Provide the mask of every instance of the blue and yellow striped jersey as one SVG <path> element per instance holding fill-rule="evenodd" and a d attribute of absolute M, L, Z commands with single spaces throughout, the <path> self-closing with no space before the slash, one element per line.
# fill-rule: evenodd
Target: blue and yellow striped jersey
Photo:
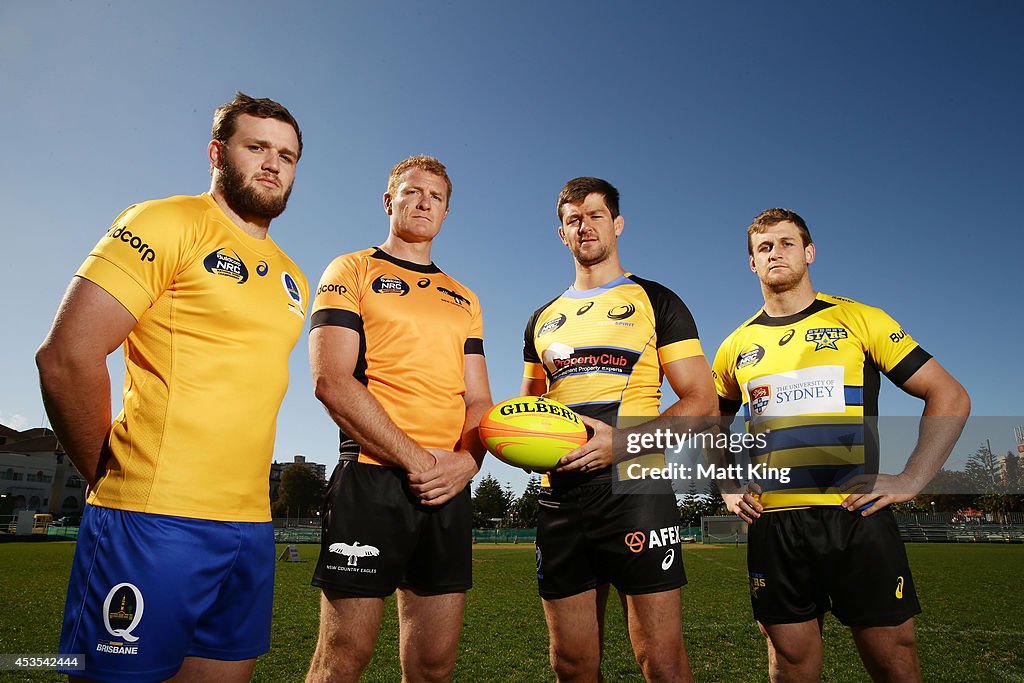
<path fill-rule="evenodd" d="M 752 464 L 791 469 L 789 483 L 767 480 L 760 483 L 764 489 L 760 502 L 766 510 L 823 505 L 839 505 L 846 496 L 837 486 L 852 475 L 877 471 L 878 445 L 876 430 L 864 421 L 864 416 L 877 416 L 881 373 L 899 387 L 931 358 L 886 312 L 845 298 L 819 293 L 810 306 L 795 315 L 773 318 L 762 311 L 735 330 L 719 347 L 712 369 L 723 414 L 735 414 L 742 408 L 750 434 L 763 434 L 765 447 L 750 451 Z"/>
<path fill-rule="evenodd" d="M 524 341 L 524 377 L 531 379 L 546 379 L 547 385 L 545 396 L 569 406 L 579 413 L 615 426 L 625 426 L 623 418 L 649 418 L 659 415 L 663 367 L 672 361 L 702 355 L 696 325 L 688 308 L 676 294 L 660 284 L 627 273 L 600 287 L 582 291 L 571 288 L 536 311 L 527 324 Z M 582 477 L 596 481 L 612 478 L 607 469 Z M 624 465 L 620 465 L 620 478 L 624 479 Z M 558 475 L 569 482 L 573 477 Z"/>

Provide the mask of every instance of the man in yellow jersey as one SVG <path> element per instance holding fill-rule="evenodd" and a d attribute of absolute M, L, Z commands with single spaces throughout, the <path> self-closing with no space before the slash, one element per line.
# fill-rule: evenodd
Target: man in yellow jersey
<path fill-rule="evenodd" d="M 603 619 L 610 583 L 622 597 L 631 643 L 646 680 L 692 681 L 682 633 L 680 589 L 686 580 L 680 552 L 679 517 L 670 481 L 649 481 L 644 493 L 632 493 L 622 465 L 614 469 L 610 437 L 613 427 L 659 416 L 662 378 L 667 378 L 678 399 L 664 414 L 672 416 L 706 416 L 715 413 L 713 383 L 692 316 L 680 298 L 664 286 L 623 271 L 616 247 L 625 222 L 619 211 L 619 192 L 608 182 L 598 178 L 580 177 L 566 183 L 557 201 L 558 234 L 574 258 L 575 279 L 571 287 L 536 311 L 525 328 L 523 394 L 552 398 L 574 408 L 595 432 L 594 439 L 566 456 L 542 481 L 537 535 L 537 577 L 550 637 L 550 660 L 559 681 L 593 681 L 599 678 Z"/>
<path fill-rule="evenodd" d="M 725 339 L 715 358 L 714 370 L 722 415 L 733 416 L 744 404 L 748 431 L 764 439 L 751 453 L 752 464 L 787 474 L 724 497 L 730 510 L 749 523 L 748 565 L 753 612 L 768 642 L 770 676 L 773 681 L 818 681 L 822 670 L 822 623 L 829 609 L 850 629 L 866 669 L 874 681 L 920 681 L 921 675 L 916 651 L 913 616 L 920 611 L 904 547 L 888 504 L 911 500 L 946 461 L 970 410 L 970 399 L 961 385 L 882 310 L 813 290 L 808 271 L 817 253 L 804 220 L 791 210 L 775 208 L 762 212 L 747 229 L 750 267 L 760 281 L 765 307 Z M 877 433 L 869 418 L 878 414 L 879 373 L 925 403 L 918 444 L 901 474 L 869 476 L 878 460 Z"/>
<path fill-rule="evenodd" d="M 382 245 L 335 258 L 322 275 L 311 314 L 310 353 L 316 395 L 341 430 L 341 461 L 334 471 L 326 498 L 322 545 L 312 584 L 322 589 L 319 638 L 306 681 L 356 681 L 371 658 L 383 615 L 384 598 L 397 590 L 403 678 L 415 681 L 446 681 L 453 671 L 467 589 L 471 588 L 471 511 L 468 485 L 484 454 L 475 429 L 491 401 L 483 350 L 483 327 L 479 301 L 474 293 L 431 261 L 431 247 L 448 213 L 452 186 L 443 163 L 432 157 L 415 156 L 398 163 L 391 172 L 383 202 L 391 228 Z"/>
<path fill-rule="evenodd" d="M 304 322 L 309 287 L 298 267 L 267 235 L 271 221 L 285 209 L 302 149 L 300 127 L 286 108 L 273 101 L 239 94 L 216 111 L 208 151 L 212 177 L 210 193 L 136 203 L 120 215 L 75 274 L 36 358 L 47 412 L 63 447 L 91 489 L 78 538 L 66 604 L 59 652 L 85 655 L 84 668 L 64 672 L 96 681 L 162 681 L 178 674 L 187 681 L 249 681 L 256 657 L 269 649 L 275 548 L 267 493 L 277 414 L 287 386 L 287 362 Z M 126 367 L 123 410 L 112 422 L 106 357 L 123 344 Z"/>

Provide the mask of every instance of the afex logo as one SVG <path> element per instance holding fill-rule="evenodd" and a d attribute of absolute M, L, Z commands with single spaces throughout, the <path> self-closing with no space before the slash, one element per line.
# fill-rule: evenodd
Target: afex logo
<path fill-rule="evenodd" d="M 675 525 L 658 529 L 653 529 L 646 533 L 642 531 L 635 531 L 627 533 L 624 537 L 624 541 L 628 549 L 634 553 L 639 553 L 646 548 L 651 549 L 680 544 L 681 540 L 679 526 Z"/>
<path fill-rule="evenodd" d="M 646 535 L 640 531 L 636 531 L 625 534 L 624 541 L 627 547 L 632 553 L 639 553 L 644 549 L 646 544 Z"/>

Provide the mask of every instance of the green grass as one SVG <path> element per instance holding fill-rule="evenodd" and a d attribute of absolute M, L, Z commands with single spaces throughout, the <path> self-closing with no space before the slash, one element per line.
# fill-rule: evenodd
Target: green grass
<path fill-rule="evenodd" d="M 918 619 L 918 641 L 926 681 L 957 682 L 1024 681 L 1024 627 L 1019 616 L 1020 583 L 1024 575 L 1024 546 L 911 544 L 908 550 L 924 612 Z M 533 545 L 481 545 L 474 547 L 474 588 L 469 595 L 455 681 L 552 681 L 547 661 L 547 637 L 534 578 Z M 684 554 L 689 582 L 683 597 L 686 638 L 697 681 L 765 681 L 765 645 L 750 615 L 743 546 L 686 546 Z M 0 616 L 0 653 L 55 652 L 73 543 L 9 543 L 0 545 L 0 585 L 5 604 Z M 319 592 L 308 584 L 318 546 L 299 546 L 302 563 L 278 563 L 271 652 L 259 659 L 254 680 L 262 682 L 301 681 L 316 643 Z M 825 632 L 825 680 L 839 682 L 866 680 L 847 630 L 829 616 Z M 616 599 L 609 608 L 604 669 L 608 681 L 640 680 Z M 397 622 L 394 600 L 389 600 L 376 652 L 364 678 L 369 681 L 399 681 Z M 0 681 L 62 680 L 54 674 L 0 672 Z"/>

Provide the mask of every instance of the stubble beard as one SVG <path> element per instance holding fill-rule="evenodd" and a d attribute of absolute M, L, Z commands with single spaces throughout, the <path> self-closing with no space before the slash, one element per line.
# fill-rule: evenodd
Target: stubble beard
<path fill-rule="evenodd" d="M 599 248 L 591 253 L 589 256 L 584 256 L 581 243 L 576 248 L 572 250 L 573 255 L 578 264 L 585 267 L 591 267 L 599 264 L 606 260 L 609 256 L 611 251 L 609 246 L 604 244 L 599 244 Z"/>
<path fill-rule="evenodd" d="M 272 194 L 261 192 L 259 188 L 248 183 L 249 179 L 229 162 L 227 158 L 223 158 L 222 163 L 218 176 L 218 184 L 227 202 L 232 209 L 241 216 L 252 216 L 268 220 L 276 218 L 285 210 L 292 187 L 288 187 L 282 194 Z"/>

